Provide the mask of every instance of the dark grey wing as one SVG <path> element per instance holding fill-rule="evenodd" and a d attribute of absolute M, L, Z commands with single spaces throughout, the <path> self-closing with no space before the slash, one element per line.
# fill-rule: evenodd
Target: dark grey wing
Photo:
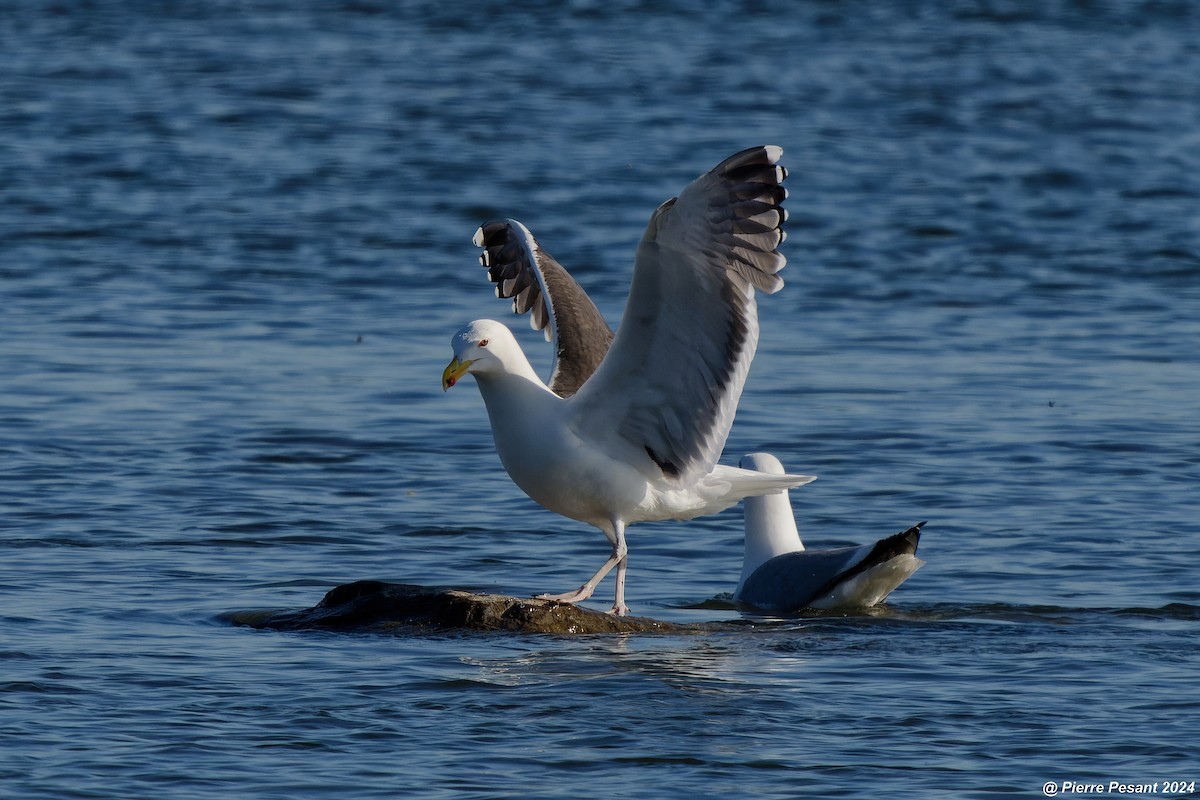
<path fill-rule="evenodd" d="M 512 298 L 514 314 L 530 313 L 531 328 L 542 331 L 555 349 L 549 388 L 562 397 L 572 396 L 595 371 L 613 341 L 613 332 L 587 294 L 562 265 L 546 252 L 523 224 L 513 218 L 485 223 L 476 231 L 473 242 L 484 250 L 480 258 L 500 298 Z"/>
<path fill-rule="evenodd" d="M 737 599 L 743 604 L 770 611 L 789 613 L 802 609 L 828 596 L 841 584 L 872 568 L 904 554 L 915 555 L 924 521 L 904 531 L 867 545 L 813 551 L 807 550 L 777 556 L 762 564 L 746 581 Z"/>
<path fill-rule="evenodd" d="M 872 547 L 868 545 L 813 551 L 808 550 L 783 554 L 770 559 L 757 568 L 746 581 L 738 597 L 739 602 L 759 609 L 785 613 L 793 612 L 810 605 L 829 591 L 855 564 L 856 559 L 861 561 Z"/>

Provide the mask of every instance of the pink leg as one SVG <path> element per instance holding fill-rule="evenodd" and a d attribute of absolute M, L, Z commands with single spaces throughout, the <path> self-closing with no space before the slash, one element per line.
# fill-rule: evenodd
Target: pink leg
<path fill-rule="evenodd" d="M 600 569 L 583 585 L 576 591 L 559 594 L 547 594 L 535 595 L 536 599 L 540 599 L 566 603 L 579 603 L 591 597 L 597 585 L 615 566 L 617 569 L 615 601 L 611 613 L 622 617 L 628 613 L 628 608 L 624 603 L 624 590 L 627 559 L 627 548 L 624 538 L 624 524 L 614 523 L 614 533 L 605 530 L 606 535 L 613 544 L 612 554 Z"/>
<path fill-rule="evenodd" d="M 616 584 L 614 605 L 611 612 L 617 616 L 628 616 L 629 610 L 624 601 L 624 592 L 626 576 L 627 560 L 627 556 L 621 558 L 617 566 L 617 571 L 615 580 Z"/>

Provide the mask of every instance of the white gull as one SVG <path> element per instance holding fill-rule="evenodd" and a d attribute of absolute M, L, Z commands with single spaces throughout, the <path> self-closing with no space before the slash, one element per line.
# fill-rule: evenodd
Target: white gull
<path fill-rule="evenodd" d="M 786 491 L 767 496 L 747 498 L 744 503 L 744 523 L 745 533 L 743 570 L 733 598 L 742 605 L 770 612 L 793 612 L 803 608 L 870 607 L 881 602 L 925 562 L 915 556 L 924 521 L 904 531 L 871 544 L 820 550 L 806 550 L 800 537 L 788 496 Z M 784 468 L 776 457 L 767 453 L 751 453 L 741 459 L 741 467 L 767 473 L 784 474 Z"/>

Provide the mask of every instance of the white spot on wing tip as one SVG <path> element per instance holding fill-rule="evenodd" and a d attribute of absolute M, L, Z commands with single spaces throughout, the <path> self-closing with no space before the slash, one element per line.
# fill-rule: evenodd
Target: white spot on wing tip
<path fill-rule="evenodd" d="M 782 147 L 773 145 L 768 145 L 763 148 L 771 164 L 778 162 L 777 161 L 782 157 L 783 151 Z"/>
<path fill-rule="evenodd" d="M 484 247 L 483 228 L 481 225 L 475 232 L 472 238 L 472 242 L 476 247 Z"/>

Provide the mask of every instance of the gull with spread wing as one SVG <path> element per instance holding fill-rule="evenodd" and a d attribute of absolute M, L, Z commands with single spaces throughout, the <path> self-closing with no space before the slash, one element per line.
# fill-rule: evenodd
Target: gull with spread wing
<path fill-rule="evenodd" d="M 925 562 L 915 556 L 924 522 L 867 545 L 815 550 L 804 549 L 787 491 L 745 498 L 743 570 L 733 597 L 740 605 L 760 611 L 791 613 L 804 608 L 869 607 L 878 604 Z M 531 328 L 543 331 L 547 340 L 553 342 L 555 358 L 549 387 L 563 398 L 574 394 L 602 361 L 613 335 L 589 296 L 560 263 L 547 252 L 521 222 L 509 219 L 486 223 L 476 232 L 475 243 L 484 249 L 481 259 L 499 297 L 512 299 L 513 313 L 530 315 Z M 777 458 L 764 452 L 745 455 L 739 466 L 761 472 L 781 474 L 785 471 Z"/>
<path fill-rule="evenodd" d="M 528 305 L 555 341 L 556 361 L 550 387 L 539 378 L 508 328 L 495 320 L 475 320 L 452 337 L 453 358 L 442 375 L 446 390 L 468 374 L 474 376 L 484 399 L 500 461 L 519 488 L 549 510 L 600 528 L 612 546 L 610 558 L 577 590 L 543 598 L 573 603 L 589 598 L 600 580 L 616 568 L 614 614 L 627 614 L 624 596 L 627 562 L 626 527 L 635 522 L 670 519 L 683 520 L 719 511 L 747 498 L 810 483 L 812 476 L 764 473 L 718 464 L 758 342 L 755 290 L 773 293 L 783 286 L 777 274 L 786 261 L 777 248 L 783 240 L 785 169 L 779 164 L 782 148 L 764 145 L 736 153 L 655 210 L 637 251 L 630 292 L 620 325 L 610 346 L 608 325 L 564 325 L 568 311 L 541 285 L 536 300 L 515 283 L 498 288 Z M 598 364 L 590 375 L 567 375 L 574 361 L 563 353 L 574 345 L 597 352 Z M 476 240 L 486 239 L 486 225 Z"/>

